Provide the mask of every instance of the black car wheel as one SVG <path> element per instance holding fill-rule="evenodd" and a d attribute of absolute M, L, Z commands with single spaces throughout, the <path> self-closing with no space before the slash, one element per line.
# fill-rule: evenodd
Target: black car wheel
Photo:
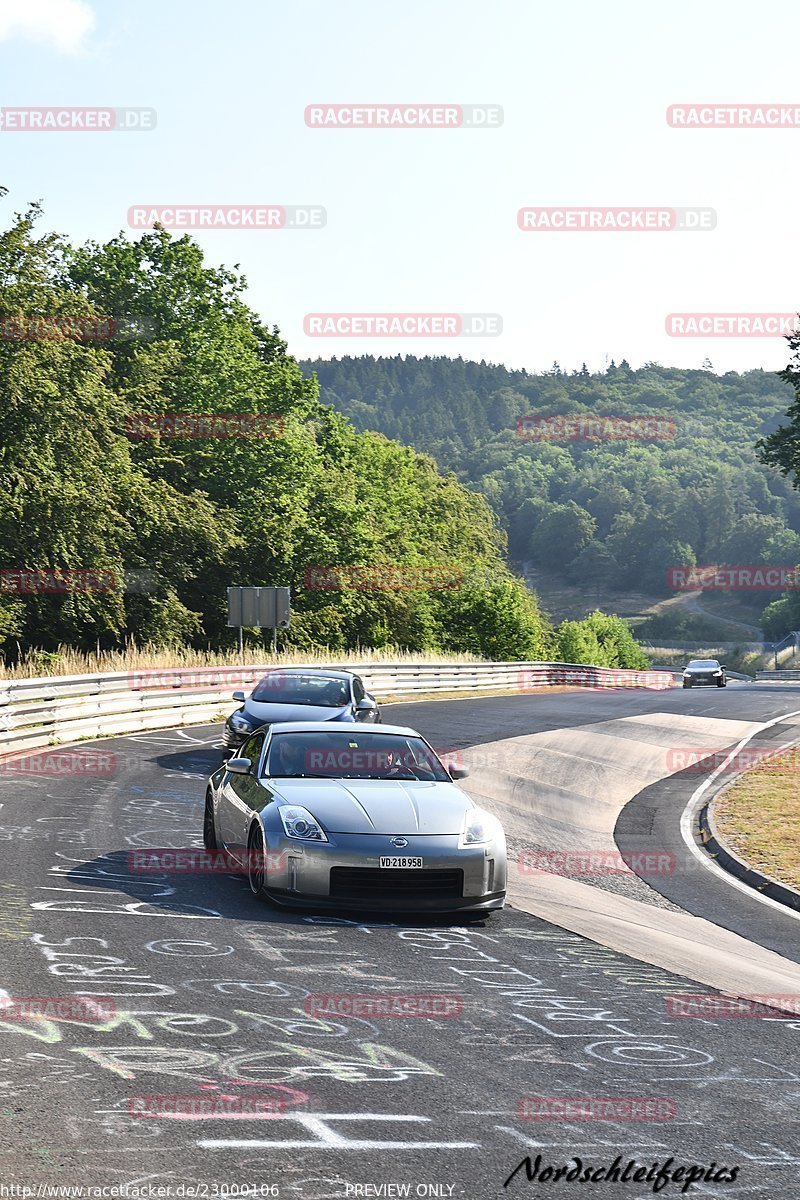
<path fill-rule="evenodd" d="M 684 679 L 683 684 L 682 683 L 683 688 L 691 688 L 692 684 L 691 681 L 685 680 Z"/>
<path fill-rule="evenodd" d="M 214 850 L 218 849 L 214 821 L 212 795 L 209 790 L 206 794 L 203 827 L 203 835 L 204 847 L 208 850 Z"/>
<path fill-rule="evenodd" d="M 260 825 L 255 824 L 251 830 L 248 842 L 247 869 L 249 886 L 254 896 L 263 898 L 263 891 L 265 880 L 265 850 L 263 834 Z"/>
<path fill-rule="evenodd" d="M 721 679 L 717 681 L 717 686 L 720 687 L 725 687 L 727 682 L 728 681 L 724 680 Z"/>

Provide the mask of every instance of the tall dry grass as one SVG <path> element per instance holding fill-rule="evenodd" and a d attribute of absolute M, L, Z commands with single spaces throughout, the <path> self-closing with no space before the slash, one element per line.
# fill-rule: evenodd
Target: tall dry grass
<path fill-rule="evenodd" d="M 31 649 L 16 663 L 0 663 L 0 679 L 91 674 L 103 672 L 131 672 L 151 669 L 226 666 L 279 663 L 283 665 L 311 664 L 400 663 L 451 663 L 480 661 L 476 656 L 467 654 L 428 653 L 404 651 L 393 648 L 340 651 L 324 648 L 280 652 L 276 660 L 263 648 L 245 648 L 242 655 L 237 649 L 221 651 L 200 651 L 185 647 L 130 646 L 118 651 L 99 650 L 85 653 L 65 645 L 53 652 Z"/>

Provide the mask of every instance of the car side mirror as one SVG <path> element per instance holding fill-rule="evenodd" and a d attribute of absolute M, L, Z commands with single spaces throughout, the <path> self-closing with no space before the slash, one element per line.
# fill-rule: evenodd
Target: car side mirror
<path fill-rule="evenodd" d="M 356 712 L 374 712 L 377 706 L 374 701 L 364 698 L 357 703 L 356 708 Z"/>
<path fill-rule="evenodd" d="M 720 664 L 720 669 L 724 671 L 728 670 L 725 664 Z"/>
<path fill-rule="evenodd" d="M 245 694 L 243 690 L 238 690 L 233 692 L 232 697 L 233 700 L 243 703 L 245 700 Z"/>
<path fill-rule="evenodd" d="M 249 758 L 230 758 L 226 765 L 226 770 L 233 774 L 242 775 L 248 775 L 251 771 L 252 763 Z"/>
<path fill-rule="evenodd" d="M 451 762 L 447 767 L 448 774 L 450 775 L 451 779 L 456 780 L 468 777 L 470 774 L 470 768 L 466 765 L 457 765 Z"/>

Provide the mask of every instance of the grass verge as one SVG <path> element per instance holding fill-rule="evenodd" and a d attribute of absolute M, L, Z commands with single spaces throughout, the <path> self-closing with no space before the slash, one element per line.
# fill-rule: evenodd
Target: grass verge
<path fill-rule="evenodd" d="M 800 891 L 800 793 L 798 769 L 798 750 L 790 750 L 763 761 L 744 774 L 716 798 L 714 805 L 714 820 L 722 838 L 748 865 Z"/>

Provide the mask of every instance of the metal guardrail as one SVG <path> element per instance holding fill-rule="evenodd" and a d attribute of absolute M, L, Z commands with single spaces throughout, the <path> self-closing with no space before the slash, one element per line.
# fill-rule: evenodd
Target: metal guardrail
<path fill-rule="evenodd" d="M 281 670 L 273 663 L 236 667 L 171 669 L 25 679 L 0 680 L 0 755 L 99 737 L 214 721 L 231 708 L 231 689 L 246 689 L 269 671 Z M 627 687 L 662 689 L 675 685 L 673 670 L 634 671 L 563 663 L 499 662 L 495 663 L 355 664 L 310 664 L 306 670 L 341 669 L 356 671 L 377 699 L 421 693 L 490 690 L 522 692 L 556 686 L 600 688 Z"/>
<path fill-rule="evenodd" d="M 770 671 L 758 671 L 755 677 L 757 681 L 794 680 L 800 680 L 800 670 L 772 670 Z"/>

